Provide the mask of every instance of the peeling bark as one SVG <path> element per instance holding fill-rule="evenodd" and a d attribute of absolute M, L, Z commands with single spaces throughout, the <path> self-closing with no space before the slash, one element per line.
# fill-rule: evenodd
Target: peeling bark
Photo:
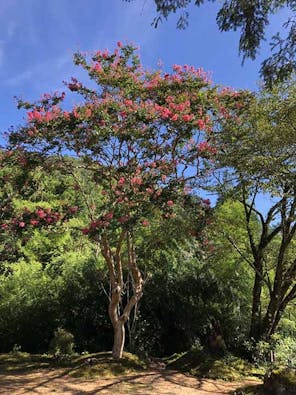
<path fill-rule="evenodd" d="M 129 318 L 132 310 L 139 301 L 143 294 L 143 281 L 141 273 L 137 265 L 135 247 L 132 235 L 128 232 L 123 231 L 120 236 L 117 245 L 116 251 L 114 253 L 109 245 L 106 235 L 102 237 L 101 244 L 101 250 L 107 264 L 109 271 L 111 290 L 108 312 L 113 327 L 114 335 L 114 340 L 112 354 L 115 359 L 121 359 L 123 352 L 125 340 L 125 324 Z M 120 313 L 120 306 L 122 298 L 122 294 L 124 291 L 122 262 L 121 250 L 124 239 L 126 239 L 127 255 L 128 253 L 127 263 L 132 282 L 133 293 L 131 297 L 124 308 L 122 313 Z"/>

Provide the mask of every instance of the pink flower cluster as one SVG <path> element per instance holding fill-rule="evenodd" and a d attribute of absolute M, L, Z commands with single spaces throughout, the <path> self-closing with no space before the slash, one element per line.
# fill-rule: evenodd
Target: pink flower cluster
<path fill-rule="evenodd" d="M 35 211 L 31 211 L 27 208 L 18 216 L 13 218 L 8 222 L 1 224 L 1 228 L 4 230 L 11 230 L 15 231 L 27 228 L 31 226 L 35 227 L 39 227 L 46 226 L 57 223 L 59 221 L 67 221 L 70 217 L 72 215 L 78 211 L 78 206 L 74 206 L 67 209 L 63 215 L 58 212 L 52 211 L 52 208 L 46 208 L 38 207 Z"/>
<path fill-rule="evenodd" d="M 205 142 L 200 142 L 197 147 L 200 153 L 206 153 L 213 154 L 213 155 L 217 153 L 217 149 L 209 144 L 208 142 L 204 141 Z"/>
<path fill-rule="evenodd" d="M 36 122 L 49 122 L 55 119 L 61 115 L 61 110 L 58 106 L 53 106 L 51 111 L 46 111 L 44 108 L 36 109 L 32 111 L 27 112 L 28 121 L 29 123 Z"/>

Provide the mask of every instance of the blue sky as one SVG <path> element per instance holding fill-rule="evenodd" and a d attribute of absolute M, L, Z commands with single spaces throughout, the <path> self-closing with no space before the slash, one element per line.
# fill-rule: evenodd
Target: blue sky
<path fill-rule="evenodd" d="M 258 81 L 258 72 L 260 62 L 268 52 L 268 45 L 264 45 L 256 62 L 247 61 L 243 67 L 237 51 L 239 34 L 234 32 L 228 33 L 220 33 L 217 28 L 215 18 L 219 4 L 209 3 L 199 8 L 191 6 L 190 11 L 190 26 L 184 31 L 176 30 L 176 19 L 174 15 L 156 29 L 150 25 L 155 15 L 155 6 L 153 0 L 138 0 L 128 3 L 118 0 L 0 0 L 0 79 L 1 83 L 0 100 L 1 115 L 0 120 L 0 131 L 5 131 L 11 125 L 20 123 L 24 114 L 16 109 L 14 96 L 21 96 L 25 99 L 38 99 L 42 93 L 65 89 L 61 81 L 69 80 L 71 76 L 81 77 L 81 71 L 72 65 L 72 55 L 75 50 L 91 51 L 96 49 L 113 48 L 118 40 L 134 42 L 140 46 L 142 62 L 148 67 L 156 67 L 159 60 L 163 62 L 165 70 L 175 63 L 182 64 L 191 64 L 212 72 L 214 81 L 220 84 L 241 88 L 255 89 Z M 284 12 L 273 18 L 269 34 L 278 30 L 285 18 Z"/>

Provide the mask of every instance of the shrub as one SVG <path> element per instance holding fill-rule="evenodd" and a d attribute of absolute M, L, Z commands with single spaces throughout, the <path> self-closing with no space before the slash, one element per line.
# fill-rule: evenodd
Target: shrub
<path fill-rule="evenodd" d="M 282 367 L 270 371 L 265 377 L 264 382 L 264 388 L 267 395 L 279 395 L 283 394 L 288 395 L 294 395 L 296 392 L 296 373 L 295 369 L 291 369 Z"/>
<path fill-rule="evenodd" d="M 74 342 L 74 336 L 69 332 L 62 328 L 58 328 L 54 333 L 54 336 L 50 343 L 49 349 L 52 354 L 56 356 L 69 355 L 73 354 Z"/>

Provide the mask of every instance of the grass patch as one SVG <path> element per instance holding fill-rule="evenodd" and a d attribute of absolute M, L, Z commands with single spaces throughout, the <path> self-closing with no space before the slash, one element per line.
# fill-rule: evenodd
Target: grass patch
<path fill-rule="evenodd" d="M 68 374 L 73 377 L 77 377 L 90 378 L 98 376 L 103 377 L 114 377 L 129 374 L 135 372 L 143 371 L 147 366 L 146 362 L 135 355 L 130 353 L 124 353 L 122 360 L 113 360 L 111 353 L 106 353 L 91 354 L 86 356 L 81 356 L 77 358 L 74 362 L 74 369 Z M 91 360 L 91 363 L 87 362 Z"/>
<path fill-rule="evenodd" d="M 175 354 L 167 359 L 166 358 L 167 368 L 174 369 L 189 373 L 198 377 L 205 377 L 215 379 L 220 379 L 230 381 L 234 381 L 249 378 L 257 377 L 262 378 L 265 373 L 265 369 L 257 367 L 247 361 L 230 354 L 223 356 L 216 355 L 207 353 L 201 349 L 196 351 L 191 351 L 181 354 Z"/>
<path fill-rule="evenodd" d="M 147 367 L 146 362 L 135 355 L 128 353 L 124 353 L 123 358 L 119 361 L 113 359 L 110 352 L 104 352 L 93 354 L 74 356 L 70 356 L 66 358 L 60 359 L 55 358 L 49 355 L 36 355 L 20 352 L 15 352 L 17 353 L 0 354 L 0 374 L 13 374 L 31 372 L 29 371 L 44 369 L 64 369 L 64 373 L 72 377 L 92 378 L 97 376 L 106 377 L 113 377 L 132 373 L 142 371 Z"/>
<path fill-rule="evenodd" d="M 41 369 L 50 368 L 52 361 L 52 357 L 47 355 L 32 355 L 28 353 L 22 352 L 14 352 L 12 353 L 4 354 L 0 354 L 0 374 L 10 373 L 27 372 L 37 369 Z"/>

